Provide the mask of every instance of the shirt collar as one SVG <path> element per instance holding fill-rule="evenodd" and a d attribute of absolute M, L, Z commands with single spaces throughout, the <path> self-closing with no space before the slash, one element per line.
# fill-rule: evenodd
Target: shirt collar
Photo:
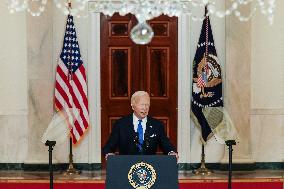
<path fill-rule="evenodd" d="M 133 112 L 133 121 L 134 123 L 138 123 L 138 119 L 139 120 Z M 146 117 L 142 119 L 142 123 L 146 123 L 147 121 L 147 115 Z"/>

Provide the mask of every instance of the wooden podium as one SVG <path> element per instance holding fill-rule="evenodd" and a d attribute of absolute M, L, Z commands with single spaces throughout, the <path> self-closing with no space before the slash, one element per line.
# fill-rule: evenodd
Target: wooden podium
<path fill-rule="evenodd" d="M 117 155 L 115 156 L 109 156 L 107 160 L 106 177 L 106 189 L 131 189 L 135 188 L 140 189 L 178 189 L 178 169 L 177 160 L 175 156 L 162 155 Z"/>

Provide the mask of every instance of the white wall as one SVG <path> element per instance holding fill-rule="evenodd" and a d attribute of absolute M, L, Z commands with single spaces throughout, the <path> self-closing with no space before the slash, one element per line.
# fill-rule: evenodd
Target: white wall
<path fill-rule="evenodd" d="M 283 23 L 284 11 L 283 12 L 284 5 L 284 1 L 276 1 L 276 7 L 273 26 L 268 25 L 268 21 L 264 17 L 258 13 L 252 20 L 252 40 L 251 79 L 252 83 L 251 88 L 252 93 L 251 102 L 252 111 L 251 112 L 251 133 L 253 156 L 255 160 L 259 162 L 274 161 L 280 162 L 284 160 L 284 150 L 283 146 L 284 142 L 284 75 L 284 27 Z"/>
<path fill-rule="evenodd" d="M 19 113 L 26 113 L 27 107 L 27 84 L 26 80 L 27 76 L 27 49 L 26 26 L 26 18 L 25 13 L 13 14 L 9 14 L 8 10 L 4 3 L 0 3 L 0 19 L 3 26 L 1 28 L 0 42 L 1 46 L 0 51 L 1 51 L 0 58 L 0 63 L 1 67 L 0 72 L 0 105 L 0 114 Z"/>
<path fill-rule="evenodd" d="M 27 150 L 26 142 L 27 142 L 26 136 L 27 130 L 27 52 L 26 21 L 26 13 L 12 14 L 14 15 L 9 14 L 5 1 L 1 1 L 0 6 L 0 22 L 2 26 L 1 28 L 0 41 L 0 116 L 0 137 L 2 141 L 0 145 L 0 162 L 22 162 L 26 156 Z"/>
<path fill-rule="evenodd" d="M 252 109 L 284 109 L 284 73 L 283 75 L 284 67 L 284 37 L 283 33 L 284 31 L 283 18 L 284 14 L 283 9 L 284 5 L 284 1 L 277 1 L 276 4 L 277 6 L 275 12 L 273 25 L 269 25 L 265 17 L 258 12 L 256 16 L 252 20 L 252 66 L 251 64 L 252 72 L 251 76 L 252 80 Z"/>

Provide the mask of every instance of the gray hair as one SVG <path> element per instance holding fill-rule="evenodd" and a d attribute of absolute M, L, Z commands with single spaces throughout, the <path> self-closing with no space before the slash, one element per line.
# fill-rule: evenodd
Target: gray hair
<path fill-rule="evenodd" d="M 142 96 L 147 96 L 150 100 L 149 94 L 147 92 L 143 91 L 137 91 L 132 95 L 131 100 L 131 105 L 135 104 L 138 98 Z"/>

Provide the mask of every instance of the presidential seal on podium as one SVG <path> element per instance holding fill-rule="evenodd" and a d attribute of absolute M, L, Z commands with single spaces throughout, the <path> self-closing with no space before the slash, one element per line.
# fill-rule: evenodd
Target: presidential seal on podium
<path fill-rule="evenodd" d="M 133 188 L 138 189 L 150 189 L 154 184 L 156 180 L 156 172 L 152 165 L 148 164 L 149 163 L 139 162 L 141 163 L 137 163 L 132 166 L 131 167 L 128 174 L 128 178 L 129 182 Z"/>

